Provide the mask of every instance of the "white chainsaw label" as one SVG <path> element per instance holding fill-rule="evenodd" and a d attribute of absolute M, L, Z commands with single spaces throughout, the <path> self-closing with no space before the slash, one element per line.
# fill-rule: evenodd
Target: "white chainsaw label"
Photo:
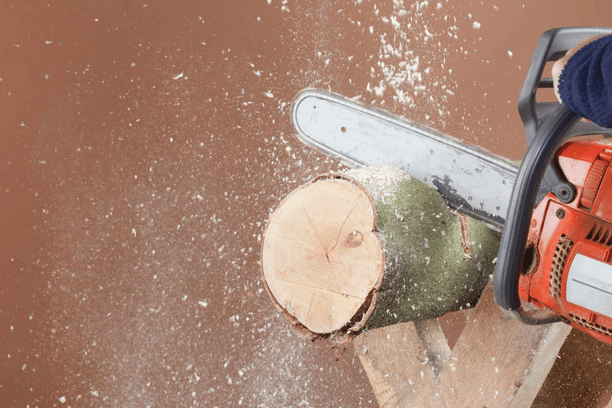
<path fill-rule="evenodd" d="M 612 265 L 593 259 L 583 255 L 577 254 L 574 258 L 569 271 L 567 282 L 566 291 L 567 301 L 595 312 L 612 318 Z"/>

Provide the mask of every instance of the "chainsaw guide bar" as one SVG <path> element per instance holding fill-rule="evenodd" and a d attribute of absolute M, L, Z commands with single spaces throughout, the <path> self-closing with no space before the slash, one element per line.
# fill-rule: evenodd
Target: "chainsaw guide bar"
<path fill-rule="evenodd" d="M 292 120 L 302 142 L 338 159 L 344 164 L 353 167 L 390 165 L 398 167 L 413 177 L 437 189 L 451 207 L 500 228 L 504 225 L 508 204 L 518 169 L 507 161 L 480 148 L 467 145 L 457 140 L 421 126 L 417 126 L 376 108 L 370 107 L 329 92 L 308 89 L 299 93 L 293 105 Z"/>

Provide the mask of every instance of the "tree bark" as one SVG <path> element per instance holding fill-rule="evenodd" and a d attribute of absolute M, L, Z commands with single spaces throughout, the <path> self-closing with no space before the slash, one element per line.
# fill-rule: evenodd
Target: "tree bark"
<path fill-rule="evenodd" d="M 262 275 L 267 289 L 281 310 L 302 333 L 312 338 L 352 335 L 365 328 L 376 328 L 409 321 L 431 319 L 451 311 L 474 306 L 493 272 L 500 236 L 482 222 L 451 211 L 436 190 L 392 167 L 369 167 L 320 176 L 296 190 L 283 200 L 270 218 L 263 237 L 262 250 Z"/>

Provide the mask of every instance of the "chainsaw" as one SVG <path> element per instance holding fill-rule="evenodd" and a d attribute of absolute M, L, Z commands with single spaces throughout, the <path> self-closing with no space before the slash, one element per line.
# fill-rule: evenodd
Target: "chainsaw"
<path fill-rule="evenodd" d="M 494 228 L 503 230 L 493 283 L 495 300 L 504 311 L 526 324 L 538 325 L 561 321 L 608 344 L 612 344 L 612 146 L 606 139 L 612 132 L 593 123 L 580 121 L 580 116 L 558 102 L 537 102 L 537 89 L 554 87 L 552 79 L 541 77 L 547 62 L 557 60 L 582 40 L 596 35 L 612 33 L 612 29 L 576 27 L 553 29 L 543 33 L 536 47 L 518 102 L 519 113 L 524 125 L 528 146 L 526 155 L 518 168 L 507 160 L 426 127 L 416 125 L 384 111 L 326 91 L 307 89 L 298 94 L 292 108 L 292 120 L 300 140 L 351 167 L 392 165 L 402 169 L 411 176 L 437 189 L 450 207 L 486 222 Z M 600 137 L 572 139 L 587 135 L 604 135 Z"/>

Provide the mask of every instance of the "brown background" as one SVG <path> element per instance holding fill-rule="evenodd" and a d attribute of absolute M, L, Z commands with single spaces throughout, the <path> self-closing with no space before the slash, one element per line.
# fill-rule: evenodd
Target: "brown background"
<path fill-rule="evenodd" d="M 203 407 L 256 406 L 349 407 L 376 406 L 374 395 L 352 347 L 337 364 L 327 343 L 311 344 L 300 339 L 277 312 L 262 287 L 258 263 L 260 239 L 267 216 L 284 195 L 312 176 L 338 167 L 337 163 L 300 144 L 294 137 L 289 115 L 292 98 L 302 87 L 329 89 L 371 103 L 517 160 L 526 149 L 515 103 L 537 39 L 549 27 L 572 25 L 610 25 L 612 2 L 483 0 L 441 1 L 190 0 L 170 1 L 101 0 L 52 2 L 24 0 L 1 2 L 0 124 L 0 396 L 1 406 Z M 574 332 L 574 349 L 563 348 L 555 382 L 543 390 L 538 406 L 589 406 L 606 391 L 592 389 L 592 378 L 609 375 L 610 350 Z"/>

